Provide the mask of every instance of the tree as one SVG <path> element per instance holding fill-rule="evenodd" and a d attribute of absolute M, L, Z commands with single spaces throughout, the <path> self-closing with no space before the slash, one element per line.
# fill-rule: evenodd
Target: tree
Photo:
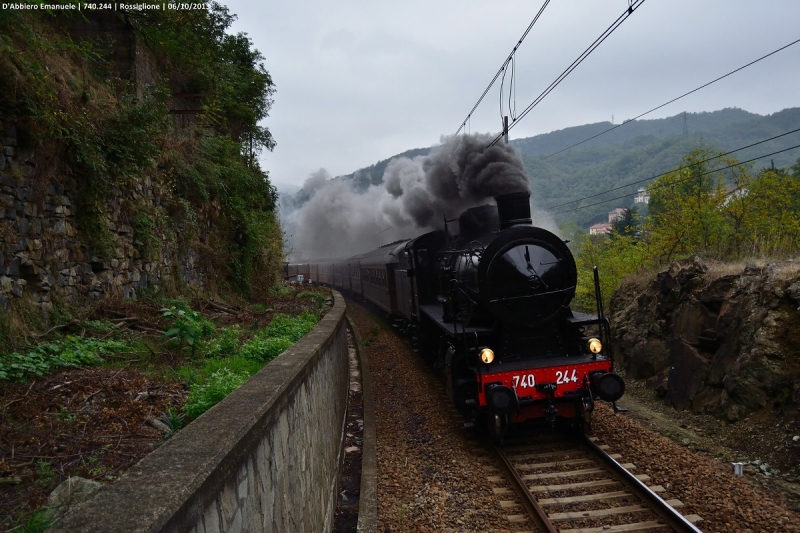
<path fill-rule="evenodd" d="M 719 154 L 706 149 L 698 149 L 684 157 L 684 165 L 672 172 L 661 177 L 650 186 L 651 196 L 649 207 L 651 214 L 647 230 L 649 234 L 648 240 L 652 251 L 662 261 L 670 261 L 678 256 L 698 254 L 716 257 L 724 255 L 730 226 L 723 210 L 727 195 L 726 183 L 739 181 L 741 174 L 746 173 L 746 167 L 738 166 L 735 159 L 723 158 Z"/>
<path fill-rule="evenodd" d="M 753 255 L 772 256 L 784 256 L 796 254 L 800 249 L 800 180 L 783 172 L 775 171 L 762 172 L 750 185 L 748 197 L 750 197 L 749 213 L 743 230 L 751 247 L 750 251 Z"/>
<path fill-rule="evenodd" d="M 614 232 L 620 235 L 634 235 L 638 221 L 638 211 L 636 207 L 632 207 L 626 210 L 624 215 L 618 218 L 613 222 L 612 227 Z"/>
<path fill-rule="evenodd" d="M 795 177 L 796 178 L 800 178 L 800 158 L 798 158 L 795 163 L 791 168 L 790 166 L 791 175 Z"/>

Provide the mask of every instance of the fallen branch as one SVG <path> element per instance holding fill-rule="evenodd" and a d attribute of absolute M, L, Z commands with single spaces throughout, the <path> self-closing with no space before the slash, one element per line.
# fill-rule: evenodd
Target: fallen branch
<path fill-rule="evenodd" d="M 163 331 L 159 330 L 136 323 L 136 324 L 131 324 L 130 329 L 136 329 L 141 331 L 150 332 L 160 335 L 163 335 Z"/>
<path fill-rule="evenodd" d="M 16 485 L 22 483 L 22 479 L 17 476 L 14 476 L 10 477 L 0 478 L 0 485 Z"/>
<path fill-rule="evenodd" d="M 128 313 L 124 313 L 114 310 L 108 309 L 104 309 L 102 314 L 112 315 L 123 318 L 128 317 Z"/>
<path fill-rule="evenodd" d="M 23 398 L 17 398 L 5 404 L 2 408 L 3 411 L 8 407 L 14 403 L 19 401 Z"/>
<path fill-rule="evenodd" d="M 167 425 L 160 421 L 156 419 L 152 418 L 148 418 L 144 421 L 149 425 L 165 434 L 169 434 L 173 432 Z"/>
<path fill-rule="evenodd" d="M 238 311 L 234 309 L 215 302 L 212 300 L 207 300 L 206 302 L 208 306 L 219 311 L 230 314 L 238 314 Z"/>
<path fill-rule="evenodd" d="M 31 335 L 35 338 L 40 338 L 45 337 L 54 330 L 77 324 L 80 321 L 74 319 L 69 322 L 65 324 L 62 324 L 54 326 L 44 333 L 38 334 Z"/>

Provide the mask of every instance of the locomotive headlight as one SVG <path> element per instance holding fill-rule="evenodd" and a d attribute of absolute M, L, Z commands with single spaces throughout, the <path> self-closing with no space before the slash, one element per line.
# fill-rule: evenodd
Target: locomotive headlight
<path fill-rule="evenodd" d="M 596 354 L 600 353 L 602 349 L 602 344 L 600 340 L 596 338 L 590 338 L 587 343 L 587 348 L 591 353 Z"/>
<path fill-rule="evenodd" d="M 488 364 L 494 361 L 494 352 L 489 348 L 483 348 L 480 352 L 480 358 L 483 363 Z"/>

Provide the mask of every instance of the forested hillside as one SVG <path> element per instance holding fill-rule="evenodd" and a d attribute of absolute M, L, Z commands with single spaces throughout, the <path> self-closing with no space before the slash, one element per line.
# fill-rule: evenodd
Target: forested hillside
<path fill-rule="evenodd" d="M 586 142 L 582 142 L 615 126 L 609 122 L 582 125 L 510 142 L 521 151 L 531 182 L 534 203 L 554 214 L 558 224 L 570 219 L 583 228 L 607 219 L 607 212 L 615 207 L 631 207 L 637 188 L 645 184 L 635 185 L 584 203 L 592 203 L 617 196 L 630 195 L 624 199 L 584 209 L 571 210 L 580 204 L 560 205 L 565 203 L 639 180 L 647 180 L 679 166 L 683 157 L 698 148 L 727 152 L 791 130 L 800 126 L 800 108 L 787 109 L 767 116 L 760 115 L 734 108 L 711 112 L 678 114 L 664 119 L 630 121 L 611 131 Z M 362 191 L 381 182 L 387 163 L 396 157 L 413 157 L 429 153 L 429 147 L 407 151 L 341 178 L 353 180 L 354 189 Z M 781 138 L 737 153 L 736 158 L 741 161 L 798 144 L 798 135 Z M 754 163 L 755 168 L 770 167 L 772 160 L 777 168 L 790 167 L 800 155 L 800 150 L 793 150 Z"/>
<path fill-rule="evenodd" d="M 790 131 L 800 126 L 800 108 L 792 108 L 767 116 L 760 116 L 736 109 L 728 109 L 711 113 L 686 114 L 687 133 L 683 134 L 684 114 L 665 119 L 633 121 L 570 150 L 549 156 L 614 126 L 610 122 L 572 128 L 513 142 L 522 152 L 531 181 L 535 201 L 542 207 L 554 213 L 558 222 L 573 220 L 583 227 L 606 220 L 608 211 L 615 207 L 630 207 L 637 188 L 647 184 L 643 183 L 588 200 L 586 204 L 626 194 L 630 197 L 590 208 L 570 211 L 582 203 L 556 207 L 568 202 L 637 181 L 651 178 L 677 167 L 685 155 L 700 148 L 726 152 Z M 796 133 L 734 154 L 740 162 L 796 145 L 800 138 Z M 773 163 L 778 168 L 790 167 L 800 154 L 797 149 L 754 163 L 755 168 L 769 167 Z"/>

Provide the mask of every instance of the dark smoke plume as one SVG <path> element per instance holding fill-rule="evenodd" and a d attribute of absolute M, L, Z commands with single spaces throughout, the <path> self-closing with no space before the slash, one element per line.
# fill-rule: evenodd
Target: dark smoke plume
<path fill-rule="evenodd" d="M 493 137 L 487 134 L 450 137 L 427 156 L 394 159 L 387 165 L 381 186 L 372 186 L 363 194 L 356 194 L 343 179 L 321 183 L 322 170 L 307 180 L 304 190 L 311 198 L 293 217 L 297 224 L 294 241 L 293 258 L 343 257 L 366 251 L 394 240 L 416 236 L 423 231 L 442 227 L 443 217 L 454 218 L 468 208 L 487 203 L 494 195 L 529 190 L 529 184 L 519 152 L 510 145 L 498 144 L 487 148 Z"/>

